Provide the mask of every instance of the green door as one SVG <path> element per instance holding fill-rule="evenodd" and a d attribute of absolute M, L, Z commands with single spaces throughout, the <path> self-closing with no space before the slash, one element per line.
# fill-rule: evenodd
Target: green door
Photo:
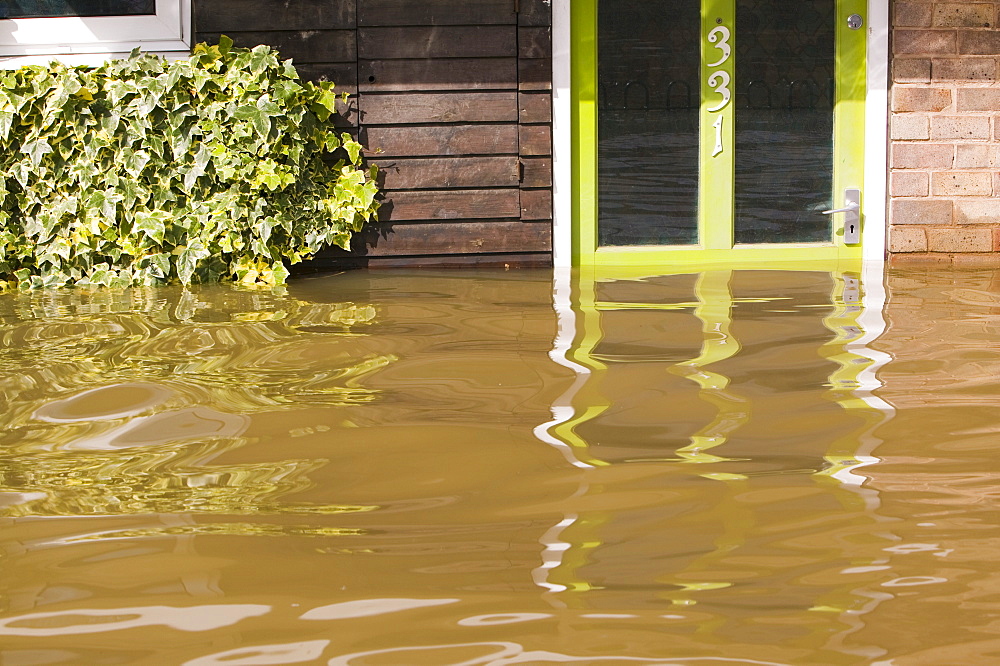
<path fill-rule="evenodd" d="M 865 32 L 863 0 L 578 0 L 573 3 L 574 184 L 576 261 L 584 265 L 662 266 L 860 260 L 860 193 L 864 155 Z"/>

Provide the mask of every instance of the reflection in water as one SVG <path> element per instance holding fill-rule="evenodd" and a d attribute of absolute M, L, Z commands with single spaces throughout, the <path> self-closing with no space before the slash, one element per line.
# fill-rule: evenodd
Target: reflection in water
<path fill-rule="evenodd" d="M 330 640 L 315 640 L 290 643 L 267 645 L 259 645 L 237 648 L 190 660 L 184 663 L 184 666 L 247 665 L 245 666 L 268 664 L 289 664 L 311 662 L 320 658 L 326 647 L 330 644 Z"/>
<path fill-rule="evenodd" d="M 270 293 L 229 291 L 220 301 L 202 301 L 196 291 L 139 289 L 122 292 L 65 292 L 9 296 L 0 305 L 6 323 L 1 326 L 0 380 L 7 414 L 1 439 L 7 455 L 0 477 L 0 494 L 12 486 L 33 489 L 15 509 L 24 515 L 64 515 L 180 511 L 239 513 L 296 509 L 273 500 L 308 486 L 305 474 L 317 464 L 307 460 L 228 464 L 216 462 L 226 451 L 245 444 L 251 415 L 303 405 L 343 406 L 371 401 L 377 392 L 357 386 L 355 379 L 392 361 L 393 356 L 359 349 L 356 343 L 376 315 L 371 305 L 308 303 Z"/>
<path fill-rule="evenodd" d="M 517 272 L 361 272 L 292 282 L 288 294 L 220 288 L 14 294 L 0 296 L 0 415 L 0 661 L 17 664 L 134 663 L 220 664 L 809 663 L 989 663 L 1000 642 L 997 625 L 996 443 L 1000 360 L 1000 275 L 991 271 L 890 273 L 885 307 L 881 278 L 842 272 L 729 270 L 634 277 Z"/>
<path fill-rule="evenodd" d="M 206 631 L 234 624 L 250 617 L 263 615 L 271 609 L 267 606 L 250 604 L 238 605 L 231 604 L 225 605 L 212 605 L 185 607 L 152 606 L 129 608 L 97 609 L 77 609 L 62 611 L 31 613 L 0 620 L 0 635 L 40 637 L 85 634 L 120 630 L 153 625 L 161 625 L 182 631 Z"/>

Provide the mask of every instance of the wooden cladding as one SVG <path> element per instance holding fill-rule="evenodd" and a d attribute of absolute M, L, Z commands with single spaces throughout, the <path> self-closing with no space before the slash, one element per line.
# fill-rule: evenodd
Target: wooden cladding
<path fill-rule="evenodd" d="M 472 58 L 394 60 L 365 60 L 358 63 L 358 75 L 359 87 L 362 92 L 410 92 L 414 81 L 421 81 L 421 90 L 459 90 L 502 89 L 517 79 L 517 57 L 512 57 L 486 59 Z"/>
<path fill-rule="evenodd" d="M 376 162 L 384 156 L 436 156 L 495 155 L 516 155 L 518 150 L 518 124 L 478 124 L 474 125 L 456 125 L 401 127 L 365 127 L 362 131 L 362 138 Z"/>
<path fill-rule="evenodd" d="M 378 257 L 399 256 L 398 247 L 403 245 L 411 255 L 452 255 L 494 253 L 518 254 L 525 253 L 543 254 L 551 251 L 551 224 L 539 222 L 503 221 L 486 223 L 478 221 L 394 225 L 392 234 L 383 238 L 374 239 L 367 249 L 368 255 Z M 513 261 L 517 257 L 511 257 L 505 261 Z"/>
<path fill-rule="evenodd" d="M 517 54 L 517 32 L 514 26 L 446 26 L 442 27 L 411 27 L 363 28 L 358 31 L 358 59 L 467 58 L 511 57 Z"/>
<path fill-rule="evenodd" d="M 397 25 L 410 26 L 414 25 L 423 26 L 467 25 L 475 26 L 493 24 L 516 24 L 517 16 L 516 12 L 518 0 L 497 0 L 453 1 L 449 2 L 435 1 L 414 2 L 413 0 L 360 0 L 358 20 L 360 26 L 393 26 Z"/>
<path fill-rule="evenodd" d="M 278 48 L 282 57 L 291 57 L 305 79 L 334 81 L 339 89 L 353 94 L 350 104 L 335 122 L 358 130 L 371 162 L 378 165 L 385 199 L 378 223 L 356 239 L 353 257 L 369 257 L 372 263 L 452 263 L 464 257 L 472 264 L 490 263 L 484 257 L 515 263 L 550 261 L 552 204 L 551 93 L 551 10 L 549 0 L 285 0 L 275 7 L 248 0 L 194 0 L 197 39 L 213 41 L 225 33 L 239 45 L 269 44 Z M 327 257 L 348 257 L 334 250 Z"/>
<path fill-rule="evenodd" d="M 487 187 L 518 187 L 522 177 L 522 163 L 514 156 L 499 156 L 419 159 L 372 159 L 380 167 L 380 187 L 390 190 L 401 190 L 421 188 L 466 188 L 471 189 Z"/>
<path fill-rule="evenodd" d="M 518 122 L 517 92 L 505 92 L 444 93 L 430 94 L 408 93 L 372 95 L 360 95 L 361 120 L 365 125 L 410 124 L 496 122 Z"/>

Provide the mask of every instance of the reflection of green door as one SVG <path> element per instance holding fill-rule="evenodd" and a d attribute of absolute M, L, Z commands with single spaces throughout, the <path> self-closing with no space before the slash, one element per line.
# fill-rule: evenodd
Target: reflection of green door
<path fill-rule="evenodd" d="M 639 3 L 622 0 L 584 0 L 573 3 L 573 56 L 575 209 L 577 261 L 584 264 L 669 264 L 760 261 L 846 260 L 861 258 L 860 243 L 844 236 L 844 224 L 861 224 L 843 213 L 823 214 L 826 210 L 845 207 L 845 191 L 862 187 L 866 30 L 848 17 L 864 18 L 864 0 L 649 0 Z"/>

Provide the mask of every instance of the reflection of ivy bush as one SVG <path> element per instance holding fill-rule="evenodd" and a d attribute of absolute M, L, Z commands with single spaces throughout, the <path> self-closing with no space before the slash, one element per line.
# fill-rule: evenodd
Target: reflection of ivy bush
<path fill-rule="evenodd" d="M 380 394 L 367 379 L 397 359 L 383 351 L 370 331 L 379 319 L 375 306 L 361 302 L 314 303 L 266 290 L 215 287 L 43 290 L 0 295 L 0 502 L 5 516 L 43 515 L 156 514 L 352 513 L 369 510 L 367 506 L 297 503 L 285 497 L 313 486 L 309 474 L 324 463 L 320 458 L 289 458 L 287 452 L 270 461 L 235 455 L 228 461 L 215 460 L 224 452 L 235 451 L 252 440 L 242 430 L 214 432 L 216 425 L 258 419 L 279 450 L 283 441 L 321 432 L 349 420 L 349 411 L 376 401 Z M 161 400 L 137 412 L 93 418 L 93 414 L 64 412 L 59 420 L 39 418 L 48 407 L 93 389 L 141 385 L 158 387 Z M 112 412 L 123 405 L 120 401 L 92 399 L 86 409 Z M 242 523 L 228 528 L 236 532 L 257 529 Z M 295 412 L 295 417 L 280 417 L 278 412 Z"/>
<path fill-rule="evenodd" d="M 119 286 L 179 281 L 185 284 L 230 278 L 244 282 L 282 283 L 287 276 L 286 264 L 297 263 L 329 244 L 347 248 L 351 233 L 359 230 L 377 209 L 375 176 L 361 168 L 361 144 L 333 128 L 330 118 L 340 98 L 329 83 L 301 82 L 290 62 L 280 63 L 270 48 L 236 49 L 225 36 L 218 46 L 196 45 L 191 59 L 168 62 L 156 56 L 139 54 L 92 69 L 61 66 L 31 67 L 0 73 L 0 280 L 23 287 L 93 284 Z"/>

